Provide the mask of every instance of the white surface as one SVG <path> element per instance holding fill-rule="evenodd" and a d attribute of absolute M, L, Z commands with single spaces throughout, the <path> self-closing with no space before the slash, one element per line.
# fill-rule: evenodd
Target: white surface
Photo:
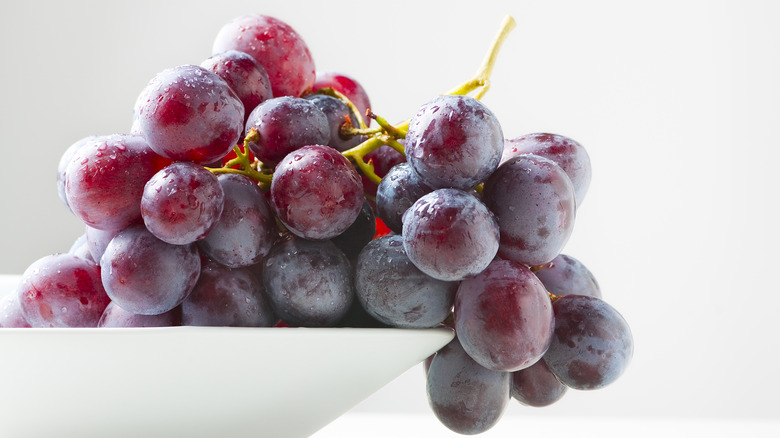
<path fill-rule="evenodd" d="M 548 130 L 575 138 L 589 150 L 595 175 L 565 252 L 583 261 L 596 274 L 606 299 L 624 315 L 635 333 L 636 355 L 626 374 L 612 386 L 597 392 L 571 394 L 544 414 L 562 418 L 576 414 L 742 420 L 779 418 L 775 399 L 780 383 L 765 372 L 777 365 L 780 342 L 774 322 L 780 302 L 776 269 L 780 239 L 777 168 L 780 157 L 777 123 L 780 118 L 780 28 L 780 3 L 769 0 L 623 2 L 619 1 L 493 1 L 470 6 L 451 1 L 321 2 L 191 1 L 100 3 L 74 1 L 0 2 L 0 43 L 6 68 L 0 69 L 0 130 L 5 164 L 0 176 L 4 207 L 1 230 L 0 272 L 19 273 L 36 258 L 68 249 L 84 228 L 58 202 L 53 179 L 60 153 L 79 137 L 128 130 L 135 96 L 156 72 L 179 63 L 198 63 L 209 55 L 213 37 L 224 22 L 247 12 L 265 12 L 290 22 L 306 38 L 319 68 L 343 70 L 355 76 L 368 89 L 376 112 L 391 120 L 406 118 L 430 97 L 462 81 L 475 70 L 503 15 L 510 12 L 518 21 L 496 65 L 493 86 L 484 101 L 500 118 L 506 137 Z M 406 381 L 382 399 L 370 399 L 356 408 L 371 412 L 414 411 L 430 415 L 417 383 Z"/>

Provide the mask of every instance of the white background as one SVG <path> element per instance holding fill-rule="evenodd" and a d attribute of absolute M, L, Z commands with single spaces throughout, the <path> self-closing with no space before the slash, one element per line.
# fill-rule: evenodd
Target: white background
<path fill-rule="evenodd" d="M 408 118 L 428 99 L 471 77 L 505 14 L 512 14 L 519 23 L 501 53 L 485 103 L 500 117 L 506 138 L 543 130 L 570 136 L 588 148 L 594 168 L 593 180 L 565 252 L 583 261 L 599 279 L 605 299 L 618 309 L 632 325 L 636 350 L 632 366 L 617 384 L 597 392 L 569 393 L 558 405 L 539 411 L 514 405 L 507 415 L 570 419 L 579 415 L 654 418 L 778 419 L 778 310 L 780 303 L 778 280 L 778 130 L 780 123 L 780 3 L 771 1 L 477 1 L 340 2 L 182 1 L 89 2 L 7 1 L 0 3 L 0 130 L 2 214 L 0 221 L 0 273 L 21 274 L 27 265 L 47 254 L 66 251 L 84 228 L 58 200 L 54 182 L 60 153 L 83 136 L 128 132 L 136 95 L 158 71 L 180 64 L 197 64 L 210 55 L 212 41 L 222 24 L 241 14 L 256 12 L 277 16 L 294 26 L 308 43 L 319 69 L 341 70 L 357 78 L 369 92 L 374 111 L 392 121 Z M 427 412 L 424 391 L 414 376 L 399 380 L 355 409 L 367 412 Z"/>

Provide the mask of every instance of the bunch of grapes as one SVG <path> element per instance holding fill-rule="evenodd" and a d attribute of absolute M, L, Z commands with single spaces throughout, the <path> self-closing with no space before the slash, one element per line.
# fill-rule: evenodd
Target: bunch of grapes
<path fill-rule="evenodd" d="M 623 317 L 602 299 L 598 283 L 582 262 L 561 253 L 572 232 L 576 210 L 587 192 L 591 174 L 589 156 L 578 142 L 559 135 L 538 133 L 507 140 L 495 115 L 479 99 L 488 87 L 496 52 L 514 22 L 507 20 L 475 78 L 424 104 L 412 118 L 394 126 L 372 111 L 365 90 L 348 75 L 316 71 L 308 46 L 289 25 L 272 17 L 248 14 L 225 25 L 214 40 L 213 56 L 198 65 L 177 66 L 158 73 L 138 95 L 129 133 L 84 138 L 73 144 L 61 158 L 57 183 L 61 200 L 87 227 L 68 253 L 46 256 L 27 268 L 17 289 L 0 305 L 0 327 L 279 326 L 329 327 L 338 326 L 420 328 L 451 326 L 457 334 L 453 341 L 426 361 L 427 391 L 432 410 L 447 427 L 464 434 L 482 433 L 497 422 L 511 398 L 533 407 L 556 402 L 568 389 L 596 389 L 608 385 L 623 373 L 633 353 L 633 337 Z"/>

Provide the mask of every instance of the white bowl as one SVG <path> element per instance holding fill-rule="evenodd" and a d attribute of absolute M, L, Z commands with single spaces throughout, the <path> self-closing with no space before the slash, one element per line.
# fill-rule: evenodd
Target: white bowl
<path fill-rule="evenodd" d="M 0 329 L 0 389 L 0 437 L 187 437 L 306 437 L 324 426 L 449 342 L 454 334 L 448 329 L 252 328 L 169 327 L 130 329 Z"/>

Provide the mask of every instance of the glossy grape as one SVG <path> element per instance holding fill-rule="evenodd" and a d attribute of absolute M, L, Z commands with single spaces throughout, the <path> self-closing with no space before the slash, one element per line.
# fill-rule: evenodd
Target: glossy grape
<path fill-rule="evenodd" d="M 532 266 L 548 263 L 560 253 L 573 231 L 576 208 L 572 184 L 562 169 L 551 160 L 533 155 L 523 155 L 514 158 L 501 165 L 485 183 L 482 198 L 490 210 L 494 213 L 500 227 L 501 241 L 498 253 L 501 257 Z"/>
<path fill-rule="evenodd" d="M 58 166 L 57 180 L 56 181 L 59 198 L 70 211 L 70 208 L 66 193 L 66 179 L 67 167 L 78 149 L 88 142 L 96 138 L 95 136 L 91 136 L 80 139 L 67 148 L 61 157 Z"/>
<path fill-rule="evenodd" d="M 70 208 L 85 224 L 98 229 L 107 230 L 119 230 L 141 219 L 140 202 L 145 184 L 155 173 L 171 163 L 152 151 L 142 136 L 129 135 L 112 135 L 92 139 L 78 149 L 66 168 L 66 194 Z"/>
<path fill-rule="evenodd" d="M 567 387 L 561 383 L 553 373 L 549 369 L 544 360 L 540 360 L 529 367 L 512 373 L 512 388 L 511 393 L 513 398 L 522 404 L 527 406 L 540 407 L 548 406 L 556 402 L 562 398 L 567 391 Z"/>
<path fill-rule="evenodd" d="M 171 245 L 157 238 L 140 225 L 122 231 L 110 241 L 100 262 L 102 281 L 106 292 L 113 302 L 129 312 L 147 315 L 155 315 L 169 311 L 179 305 L 193 289 L 199 276 L 201 265 L 200 256 L 195 245 Z"/>
<path fill-rule="evenodd" d="M 510 139 L 505 140 L 501 163 L 505 162 L 514 157 L 525 154 L 532 154 L 548 158 L 560 166 L 569 177 L 574 188 L 577 207 L 582 203 L 590 184 L 592 172 L 590 159 L 586 150 L 581 144 L 567 137 L 555 134 L 545 133 L 533 133 Z"/>
<path fill-rule="evenodd" d="M 428 185 L 435 188 L 451 187 L 466 190 L 471 189 L 489 176 L 498 167 L 504 143 L 501 127 L 495 115 L 481 102 L 468 96 L 452 95 L 444 95 L 426 103 L 411 119 L 406 137 L 406 157 L 411 166 Z"/>
<path fill-rule="evenodd" d="M 390 326 L 406 328 L 423 328 L 436 326 L 450 315 L 458 283 L 441 281 L 426 275 L 412 264 L 404 249 L 403 238 L 397 234 L 373 240 L 361 252 L 356 265 L 355 286 L 357 296 L 363 308 L 374 318 Z"/>
<path fill-rule="evenodd" d="M 248 143 L 251 151 L 259 160 L 268 165 L 273 165 L 277 163 L 290 153 L 304 146 L 313 145 L 327 145 L 330 139 L 330 129 L 327 116 L 311 101 L 295 97 L 281 97 L 265 101 L 253 110 L 246 123 L 245 134 L 249 133 L 250 129 L 256 129 L 259 139 Z"/>
<path fill-rule="evenodd" d="M 123 229 L 117 230 L 101 230 L 87 225 L 85 229 L 85 236 L 87 248 L 90 254 L 90 258 L 95 261 L 95 263 L 99 265 L 101 259 L 109 243 Z"/>
<path fill-rule="evenodd" d="M 210 163 L 220 159 L 233 149 L 243 132 L 244 123 L 244 107 L 236 93 L 216 74 L 199 66 L 191 65 L 183 65 L 164 70 L 156 75 L 148 84 L 139 96 L 136 105 L 136 115 L 141 133 L 148 142 L 151 149 L 162 156 L 179 161 L 190 161 L 200 164 Z"/>
<path fill-rule="evenodd" d="M 369 125 L 371 120 L 366 118 L 366 111 L 371 107 L 368 95 L 362 85 L 353 78 L 345 74 L 331 71 L 317 71 L 316 78 L 313 88 L 313 92 L 323 88 L 331 88 L 347 97 L 355 106 L 359 111 L 366 124 Z"/>
<path fill-rule="evenodd" d="M 16 290 L 24 318 L 33 327 L 96 327 L 103 312 L 110 300 L 102 284 L 100 268 L 95 264 L 71 254 L 54 254 L 42 258 L 31 264 L 24 272 Z"/>
<path fill-rule="evenodd" d="M 420 198 L 407 211 L 403 218 L 404 247 L 410 260 L 422 271 L 435 278 L 446 281 L 458 281 L 470 275 L 475 275 L 484 270 L 495 256 L 499 245 L 499 231 L 497 222 L 490 211 L 475 197 L 458 189 L 438 189 Z"/>
<path fill-rule="evenodd" d="M 16 293 L 8 293 L 1 297 L 0 298 L 0 328 L 29 328 L 31 327 L 24 316 L 21 307 L 18 294 Z"/>
<path fill-rule="evenodd" d="M 352 112 L 347 105 L 340 100 L 331 96 L 319 94 L 312 94 L 305 98 L 314 104 L 327 116 L 330 135 L 327 144 L 337 150 L 343 152 L 361 143 L 363 137 L 359 135 L 345 136 L 342 132 L 342 126 L 346 124 L 355 128 L 359 128 L 357 120 Z"/>
<path fill-rule="evenodd" d="M 222 174 L 217 178 L 224 194 L 224 206 L 220 219 L 205 238 L 197 242 L 200 249 L 213 260 L 226 266 L 234 268 L 258 264 L 271 248 L 276 237 L 277 227 L 273 214 L 264 195 L 255 182 L 246 176 L 234 174 Z"/>
<path fill-rule="evenodd" d="M 554 325 L 552 306 L 543 285 L 528 268 L 519 263 L 508 260 L 494 260 L 484 271 L 461 281 L 454 304 L 454 318 L 456 331 L 463 347 L 474 360 L 487 368 L 502 371 L 516 371 L 528 367 L 540 359 L 551 343 Z"/>
<path fill-rule="evenodd" d="M 264 260 L 263 279 L 267 294 L 278 316 L 287 323 L 293 326 L 325 327 L 334 325 L 346 315 L 354 298 L 354 291 L 351 265 L 345 255 L 330 241 L 311 241 L 292 236 L 276 244 Z"/>
<path fill-rule="evenodd" d="M 136 314 L 123 309 L 111 301 L 105 310 L 98 324 L 98 327 L 110 327 L 114 328 L 137 327 L 162 327 L 177 326 L 181 325 L 181 310 L 179 306 L 169 311 L 156 315 L 146 315 Z"/>
<path fill-rule="evenodd" d="M 555 331 L 552 342 L 543 360 L 562 383 L 569 387 L 581 390 L 598 389 L 606 386 L 615 381 L 626 369 L 632 357 L 634 347 L 632 333 L 624 318 L 611 306 L 599 298 L 579 295 L 569 295 L 557 299 L 553 304 L 555 315 Z"/>
<path fill-rule="evenodd" d="M 193 291 L 181 305 L 182 319 L 182 324 L 192 326 L 270 327 L 276 323 L 277 319 L 264 292 L 263 284 L 249 268 L 229 268 L 209 260 L 202 268 L 200 277 Z"/>
<path fill-rule="evenodd" d="M 229 50 L 236 50 L 250 54 L 267 72 L 271 83 L 274 97 L 301 96 L 312 89 L 316 77 L 314 61 L 306 44 L 298 33 L 288 24 L 276 18 L 257 14 L 251 14 L 239 17 L 224 25 L 219 31 L 215 39 L 212 51 L 215 54 Z"/>
<path fill-rule="evenodd" d="M 547 290 L 555 295 L 586 295 L 601 298 L 601 293 L 599 285 L 592 273 L 578 260 L 568 255 L 560 254 L 550 262 L 540 266 L 535 267 L 535 274 L 542 282 Z"/>
<path fill-rule="evenodd" d="M 358 216 L 363 205 L 364 197 L 361 181 L 353 165 L 342 155 L 331 147 L 318 145 L 304 147 L 286 156 L 276 169 L 270 190 L 272 207 L 281 222 L 293 233 L 306 239 L 323 240 L 335 237 L 347 230 Z"/>
<path fill-rule="evenodd" d="M 437 352 L 431 361 L 427 374 L 426 387 L 430 407 L 439 420 L 448 428 L 460 434 L 473 435 L 485 432 L 496 424 L 503 414 L 510 399 L 511 374 L 506 372 L 490 370 L 478 364 L 467 354 L 456 337 L 453 341 Z"/>
<path fill-rule="evenodd" d="M 246 53 L 234 50 L 215 54 L 201 63 L 201 67 L 213 72 L 227 83 L 241 101 L 244 108 L 244 116 L 243 123 L 245 124 L 250 113 L 261 103 L 273 97 L 270 80 L 266 71 L 253 57 Z"/>
<path fill-rule="evenodd" d="M 86 232 L 80 236 L 74 242 L 68 252 L 69 253 L 93 263 L 98 264 L 92 256 L 87 239 Z"/>
<path fill-rule="evenodd" d="M 376 197 L 376 205 L 377 215 L 393 232 L 401 234 L 403 227 L 402 216 L 415 202 L 428 193 L 432 192 L 433 188 L 424 183 L 408 163 L 402 163 L 393 167 L 384 177 L 377 188 Z"/>
<path fill-rule="evenodd" d="M 141 213 L 146 228 L 158 238 L 168 243 L 180 245 L 188 244 L 203 239 L 216 224 L 222 213 L 224 202 L 224 194 L 217 177 L 203 167 L 190 162 L 177 162 L 161 170 L 150 179 L 145 186 L 141 201 Z"/>

